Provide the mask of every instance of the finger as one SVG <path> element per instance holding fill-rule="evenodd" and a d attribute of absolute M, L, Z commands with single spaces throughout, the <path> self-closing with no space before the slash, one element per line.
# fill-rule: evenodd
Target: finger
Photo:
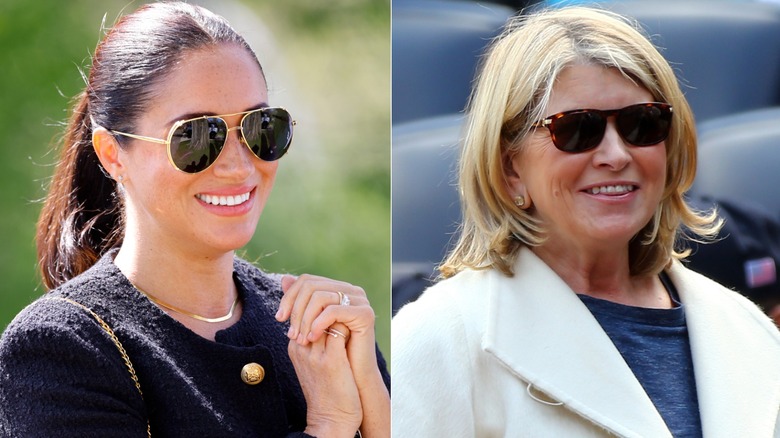
<path fill-rule="evenodd" d="M 377 370 L 377 362 L 374 331 L 375 316 L 373 311 L 368 305 L 354 308 L 341 306 L 329 306 L 312 324 L 311 339 L 317 341 L 319 336 L 328 339 L 329 345 L 335 344 L 335 339 L 324 331 L 333 326 L 338 327 L 339 322 L 345 324 L 349 331 L 349 336 L 344 344 L 350 367 L 356 382 L 369 382 Z"/>
<path fill-rule="evenodd" d="M 280 302 L 276 315 L 276 319 L 281 322 L 285 321 L 292 316 L 293 310 L 292 306 L 296 301 L 300 292 L 309 282 L 318 283 L 326 283 L 334 286 L 323 290 L 340 290 L 344 293 L 349 296 L 354 305 L 365 305 L 368 301 L 364 290 L 357 286 L 341 281 L 334 280 L 324 277 L 307 274 L 304 274 L 299 277 L 288 275 L 283 276 L 282 281 L 282 287 L 284 294 Z"/>
<path fill-rule="evenodd" d="M 339 304 L 340 299 L 340 295 L 327 291 L 314 291 L 311 296 L 309 302 L 304 310 L 299 327 L 299 335 L 296 340 L 301 344 L 304 345 L 309 342 L 308 337 L 310 330 L 311 324 L 313 321 L 326 307 Z"/>
<path fill-rule="evenodd" d="M 288 344 L 288 353 L 294 365 L 299 366 L 303 365 L 307 366 L 314 366 L 322 361 L 326 346 L 326 339 L 323 339 L 303 345 L 299 344 L 294 340 L 290 340 Z"/>
<path fill-rule="evenodd" d="M 293 365 L 297 369 L 306 362 L 305 358 L 310 350 L 305 349 L 294 341 L 290 340 L 288 343 L 288 354 Z"/>
<path fill-rule="evenodd" d="M 326 277 L 316 275 L 308 274 L 304 274 L 299 277 L 307 281 L 318 282 L 326 282 L 331 283 L 337 286 L 343 288 L 353 288 L 354 286 L 347 282 L 333 279 Z"/>
<path fill-rule="evenodd" d="M 307 274 L 303 274 L 295 279 L 284 292 L 277 315 L 279 321 L 284 321 L 289 319 L 290 324 L 287 337 L 295 341 L 299 335 L 300 319 L 302 310 L 304 305 L 300 304 L 297 311 L 295 307 L 298 302 L 303 303 L 307 303 L 309 298 L 308 294 L 307 285 L 310 282 L 311 276 Z"/>
<path fill-rule="evenodd" d="M 311 348 L 312 354 L 323 355 L 326 351 L 326 339 L 322 339 L 317 341 L 308 343 L 307 345 L 303 346 L 303 348 L 307 348 L 307 347 Z"/>
<path fill-rule="evenodd" d="M 281 284 L 283 292 L 285 292 L 292 287 L 292 286 L 297 279 L 298 278 L 292 275 L 287 274 L 282 277 Z"/>
<path fill-rule="evenodd" d="M 344 287 L 344 283 L 326 279 L 322 279 L 307 275 L 302 275 L 296 282 L 293 288 L 298 287 L 293 305 L 290 314 L 291 339 L 296 339 L 303 333 L 304 340 L 308 332 L 301 332 L 301 325 L 304 314 L 313 294 L 317 291 L 330 292 L 337 295 L 338 288 Z M 335 298 L 330 298 L 334 300 L 335 304 Z"/>
<path fill-rule="evenodd" d="M 310 341 L 318 340 L 325 332 L 327 328 L 339 323 L 344 324 L 350 333 L 350 336 L 355 334 L 362 335 L 369 333 L 373 334 L 375 315 L 372 308 L 368 306 L 361 306 L 357 307 L 349 306 L 328 306 L 312 321 L 310 331 L 308 337 Z"/>
<path fill-rule="evenodd" d="M 286 320 L 289 316 L 289 312 L 292 302 L 294 302 L 296 294 L 294 288 L 297 279 L 298 278 L 292 275 L 284 275 L 281 280 L 281 286 L 284 295 L 280 301 L 277 312 L 275 316 L 277 320 L 281 322 Z"/>
<path fill-rule="evenodd" d="M 336 322 L 324 330 L 324 338 L 326 338 L 326 346 L 329 347 L 334 344 L 344 347 L 349 340 L 350 335 L 350 331 L 348 327 L 341 323 Z"/>

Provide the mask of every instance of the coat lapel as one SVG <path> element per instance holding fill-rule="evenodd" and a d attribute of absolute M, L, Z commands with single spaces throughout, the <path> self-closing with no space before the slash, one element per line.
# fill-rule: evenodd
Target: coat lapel
<path fill-rule="evenodd" d="M 495 272 L 490 277 L 488 314 L 482 346 L 485 351 L 493 355 L 523 381 L 555 400 L 563 403 L 565 407 L 608 430 L 623 436 L 671 437 L 670 432 L 649 398 L 607 335 L 577 296 L 550 268 L 529 250 L 525 249 L 518 256 L 513 279 Z"/>
<path fill-rule="evenodd" d="M 778 417 L 778 408 L 780 404 L 780 346 L 776 330 L 763 315 L 758 313 L 747 300 L 734 294 L 719 290 L 721 286 L 674 263 L 669 272 L 670 277 L 678 289 L 682 303 L 685 307 L 704 436 L 720 436 L 725 437 L 744 436 L 747 430 L 751 436 L 772 436 Z M 745 314 L 753 314 L 756 318 L 753 324 L 746 323 Z M 756 351 L 762 352 L 764 357 L 756 357 Z"/>

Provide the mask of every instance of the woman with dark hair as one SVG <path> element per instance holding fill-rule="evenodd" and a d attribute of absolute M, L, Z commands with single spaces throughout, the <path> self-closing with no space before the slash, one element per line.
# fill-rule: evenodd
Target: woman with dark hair
<path fill-rule="evenodd" d="M 21 312 L 0 339 L 0 435 L 9 436 L 286 436 L 389 436 L 389 375 L 374 342 L 374 314 L 362 288 L 322 277 L 269 275 L 235 256 L 234 251 L 249 242 L 274 182 L 278 162 L 292 142 L 293 119 L 284 108 L 269 106 L 265 77 L 255 53 L 224 19 L 202 8 L 184 3 L 152 3 L 121 19 L 97 46 L 85 89 L 76 104 L 64 138 L 63 150 L 38 223 L 37 244 L 43 282 L 51 291 Z"/>

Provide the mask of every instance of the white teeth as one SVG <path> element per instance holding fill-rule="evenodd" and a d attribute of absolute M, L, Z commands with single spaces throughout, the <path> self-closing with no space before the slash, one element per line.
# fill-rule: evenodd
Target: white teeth
<path fill-rule="evenodd" d="M 241 204 L 247 201 L 250 197 L 250 193 L 240 194 L 242 195 L 230 196 L 219 196 L 203 194 L 197 194 L 196 197 L 206 203 L 213 205 L 229 206 L 233 206 Z"/>
<path fill-rule="evenodd" d="M 617 195 L 627 193 L 635 190 L 637 188 L 632 185 L 611 185 L 609 186 L 592 187 L 586 191 L 589 193 L 595 195 L 602 193 L 607 194 L 613 194 Z"/>

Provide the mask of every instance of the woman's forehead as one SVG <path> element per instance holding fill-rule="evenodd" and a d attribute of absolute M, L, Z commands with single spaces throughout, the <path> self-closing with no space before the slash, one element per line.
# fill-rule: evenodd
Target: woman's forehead
<path fill-rule="evenodd" d="M 159 110 L 178 120 L 188 114 L 229 114 L 244 111 L 255 107 L 259 104 L 267 103 L 267 87 L 261 70 L 252 54 L 240 46 L 222 44 L 185 53 L 172 71 L 156 86 L 151 108 Z"/>

